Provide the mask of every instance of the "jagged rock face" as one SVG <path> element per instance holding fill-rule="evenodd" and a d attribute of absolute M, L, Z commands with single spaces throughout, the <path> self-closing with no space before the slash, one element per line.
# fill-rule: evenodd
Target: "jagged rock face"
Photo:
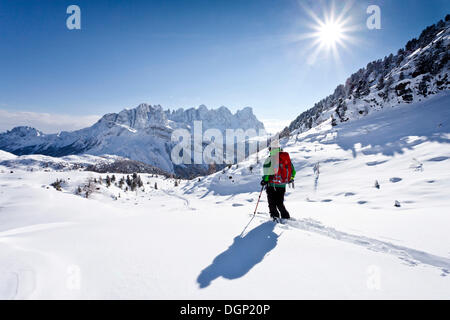
<path fill-rule="evenodd" d="M 282 131 L 281 136 L 286 136 L 294 132 L 299 133 L 306 131 L 328 120 L 333 125 L 363 117 L 372 112 L 385 108 L 426 99 L 429 95 L 433 95 L 450 89 L 449 73 L 450 63 L 450 20 L 446 18 L 445 22 L 441 20 L 436 24 L 425 29 L 418 39 L 413 39 L 406 44 L 405 48 L 400 49 L 396 55 L 392 54 L 384 59 L 371 62 L 364 68 L 355 73 L 348 78 L 345 84 L 337 87 L 333 94 L 315 104 L 315 106 L 299 115 L 289 126 Z"/>
<path fill-rule="evenodd" d="M 168 125 L 168 120 L 164 111 L 161 106 L 153 106 L 146 104 L 142 104 L 137 107 L 133 109 L 126 109 L 117 114 L 114 113 L 103 116 L 100 122 L 104 122 L 113 125 L 122 125 L 132 129 L 139 130 L 148 128 L 161 126 L 163 127 Z"/>
<path fill-rule="evenodd" d="M 45 134 L 33 128 L 27 127 L 17 127 L 0 135 L 0 149 L 19 155 L 30 154 L 40 154 L 52 156 L 62 156 L 86 153 L 94 155 L 112 154 L 143 162 L 152 165 L 170 173 L 177 171 L 178 175 L 183 172 L 179 168 L 175 168 L 171 161 L 170 154 L 172 148 L 171 135 L 174 130 L 182 128 L 192 131 L 195 121 L 202 121 L 203 131 L 212 128 L 218 129 L 224 133 L 226 129 L 264 129 L 264 125 L 255 117 L 251 108 L 246 108 L 233 114 L 225 106 L 212 111 L 204 106 L 185 110 L 181 109 L 174 111 L 165 110 L 160 106 L 142 104 L 133 109 L 125 109 L 118 113 L 107 114 L 91 127 L 71 132 L 62 132 L 58 134 Z M 188 170 L 191 177 L 193 174 L 192 170 Z"/>
<path fill-rule="evenodd" d="M 1 135 L 0 145 L 0 149 L 7 150 L 5 151 L 16 149 L 14 148 L 19 148 L 22 146 L 21 142 L 25 140 L 30 141 L 30 143 L 36 143 L 40 141 L 43 133 L 33 128 L 24 126 L 19 126 L 21 127 L 16 127 L 11 130 L 6 133 L 8 134 Z"/>
<path fill-rule="evenodd" d="M 187 110 L 180 109 L 171 112 L 167 110 L 166 115 L 168 119 L 176 123 L 186 124 L 190 127 L 194 126 L 194 121 L 198 121 L 201 120 L 204 128 L 216 128 L 222 131 L 226 129 L 236 129 L 240 128 L 245 129 L 253 128 L 257 130 L 260 129 L 264 129 L 264 125 L 255 117 L 251 108 L 247 107 L 232 114 L 229 109 L 223 106 L 216 110 L 209 110 L 203 104 L 197 109 L 192 108 Z"/>

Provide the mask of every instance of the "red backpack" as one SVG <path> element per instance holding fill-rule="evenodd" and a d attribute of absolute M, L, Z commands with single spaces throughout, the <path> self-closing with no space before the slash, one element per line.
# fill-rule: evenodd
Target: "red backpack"
<path fill-rule="evenodd" d="M 290 157 L 287 152 L 279 152 L 278 154 L 272 157 L 273 164 L 274 174 L 270 176 L 269 183 L 278 184 L 285 184 L 289 183 L 292 176 L 292 166 Z M 278 166 L 277 164 L 278 161 Z"/>

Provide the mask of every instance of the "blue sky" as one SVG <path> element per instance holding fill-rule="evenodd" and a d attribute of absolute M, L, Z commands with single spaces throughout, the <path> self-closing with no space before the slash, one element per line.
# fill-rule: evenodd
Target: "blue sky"
<path fill-rule="evenodd" d="M 234 111 L 249 105 L 260 119 L 288 122 L 331 92 L 351 74 L 371 61 L 395 52 L 411 38 L 418 36 L 423 28 L 436 22 L 450 12 L 450 0 L 381 0 L 333 1 L 336 13 L 348 3 L 353 3 L 346 15 L 354 29 L 349 33 L 355 41 L 347 44 L 347 49 L 339 48 L 340 61 L 323 51 L 312 64 L 310 46 L 313 40 L 302 36 L 312 32 L 310 25 L 314 21 L 304 8 L 308 8 L 320 18 L 332 9 L 332 2 L 318 0 L 304 1 L 282 0 L 209 1 L 203 0 L 161 1 L 1 0 L 0 5 L 0 109 L 11 114 L 25 111 L 83 117 L 108 113 L 135 106 L 142 102 L 161 105 L 167 109 L 195 107 L 202 104 L 215 108 L 225 105 Z M 67 30 L 66 25 L 66 7 L 76 3 L 81 9 L 81 30 Z M 366 27 L 367 7 L 374 4 L 381 8 L 381 30 L 370 30 Z"/>

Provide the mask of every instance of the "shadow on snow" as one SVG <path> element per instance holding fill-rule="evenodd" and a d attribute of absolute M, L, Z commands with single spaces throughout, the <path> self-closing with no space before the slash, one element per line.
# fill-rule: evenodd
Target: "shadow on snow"
<path fill-rule="evenodd" d="M 240 278 L 249 272 L 253 267 L 264 259 L 265 255 L 275 248 L 279 237 L 274 231 L 275 224 L 272 222 L 265 222 L 252 230 L 243 237 L 238 236 L 234 238 L 233 244 L 225 251 L 218 255 L 209 266 L 202 270 L 197 279 L 200 288 L 204 288 L 209 286 L 211 282 L 221 276 L 229 280 Z"/>

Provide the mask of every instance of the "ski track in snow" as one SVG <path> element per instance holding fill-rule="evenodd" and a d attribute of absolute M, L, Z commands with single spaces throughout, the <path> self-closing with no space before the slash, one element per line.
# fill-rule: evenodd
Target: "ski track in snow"
<path fill-rule="evenodd" d="M 36 275 L 33 270 L 28 270 L 24 270 L 14 271 L 0 271 L 0 283 L 2 283 L 2 287 L 0 290 L 0 297 L 3 299 L 17 299 L 26 298 L 34 292 L 36 287 Z"/>
<path fill-rule="evenodd" d="M 1 241 L 3 237 L 22 235 L 22 234 L 36 232 L 44 230 L 48 230 L 53 228 L 57 228 L 67 226 L 73 225 L 75 223 L 71 222 L 57 222 L 53 223 L 37 224 L 34 225 L 18 228 L 8 230 L 0 232 L 0 241 Z"/>
<path fill-rule="evenodd" d="M 9 249 L 19 254 L 19 256 L 24 255 L 28 257 L 27 261 L 33 261 L 34 265 L 30 266 L 28 262 L 23 263 L 20 257 L 18 261 L 20 267 L 16 269 L 0 268 L 0 282 L 2 285 L 0 288 L 0 299 L 28 299 L 32 298 L 38 288 L 39 284 L 46 275 L 51 274 L 63 279 L 65 273 L 61 274 L 61 270 L 66 270 L 70 264 L 65 262 L 59 257 L 53 254 L 39 250 L 33 249 L 19 245 L 13 241 L 9 241 L 8 237 L 27 233 L 48 230 L 49 228 L 58 227 L 65 225 L 64 223 L 53 223 L 46 225 L 45 224 L 15 229 L 0 233 L 0 245 L 5 245 L 7 250 Z"/>
<path fill-rule="evenodd" d="M 370 250 L 393 255 L 404 261 L 411 266 L 416 266 L 421 263 L 434 267 L 441 268 L 443 277 L 450 273 L 450 259 L 431 254 L 426 252 L 406 247 L 364 236 L 351 234 L 345 232 L 339 231 L 332 227 L 328 227 L 324 225 L 319 221 L 309 218 L 305 219 L 286 220 L 284 224 L 279 225 L 280 228 L 285 229 L 289 227 L 322 235 L 327 237 L 365 247 Z"/>
<path fill-rule="evenodd" d="M 195 210 L 197 209 L 190 206 L 190 202 L 187 198 L 174 193 L 173 191 L 163 190 L 162 188 L 162 190 L 166 195 L 177 198 L 183 201 L 184 201 L 185 206 L 190 210 Z"/>

